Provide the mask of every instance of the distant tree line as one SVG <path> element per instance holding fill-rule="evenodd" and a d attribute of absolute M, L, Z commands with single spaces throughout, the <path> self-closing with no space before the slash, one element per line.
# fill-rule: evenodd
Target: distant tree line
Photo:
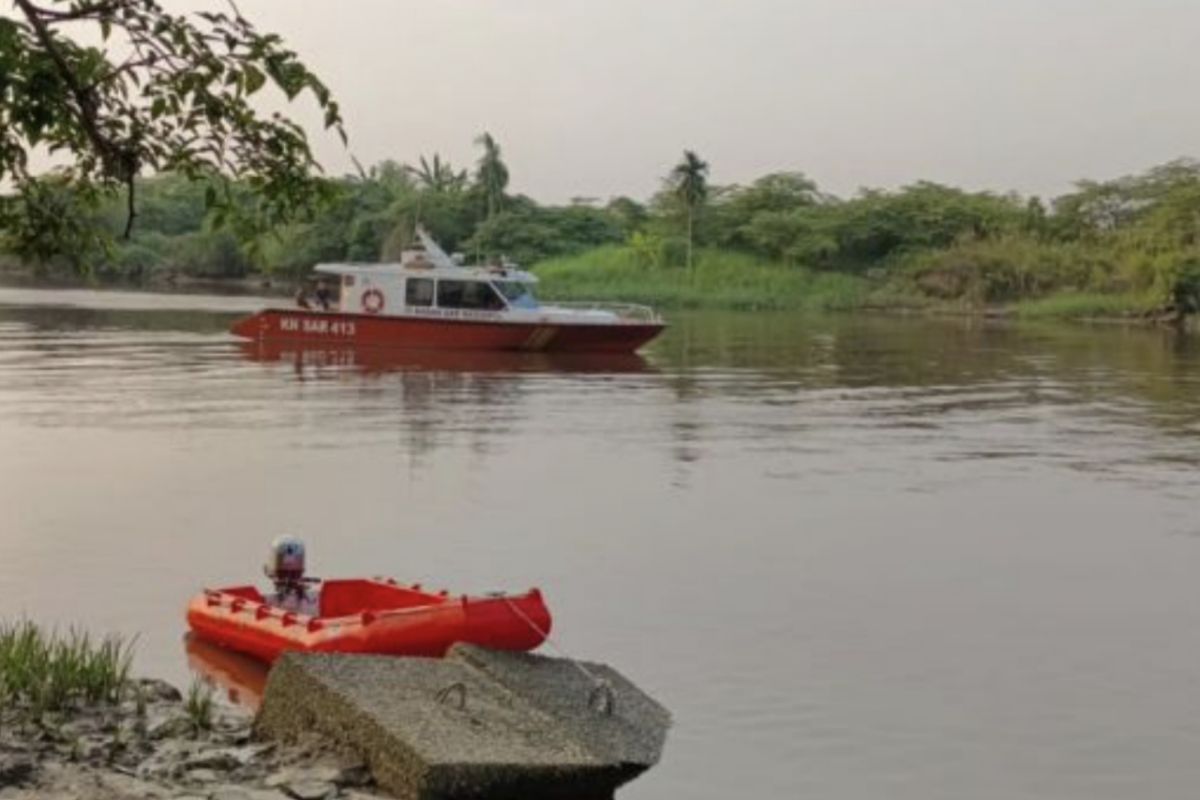
<path fill-rule="evenodd" d="M 325 181 L 326 202 L 306 219 L 261 230 L 240 231 L 235 219 L 216 220 L 207 187 L 177 174 L 163 174 L 139 180 L 139 222 L 128 242 L 115 239 L 109 247 L 53 252 L 36 264 L 41 270 L 71 269 L 110 279 L 139 280 L 170 274 L 216 278 L 244 277 L 256 273 L 302 277 L 319 261 L 392 261 L 412 242 L 416 224 L 425 225 L 447 250 L 463 252 L 469 260 L 508 259 L 528 265 L 605 246 L 619 246 L 647 269 L 700 269 L 720 252 L 732 251 L 789 269 L 843 273 L 898 286 L 931 298 L 991 304 L 1063 291 L 1142 293 L 1158 306 L 1192 312 L 1200 308 L 1200 163 L 1182 159 L 1112 182 L 1080 181 L 1075 190 L 1049 202 L 1017 195 L 967 191 L 925 181 L 894 190 L 864 189 L 851 198 L 836 198 L 800 172 L 773 172 L 744 185 L 710 185 L 708 164 L 690 150 L 664 177 L 661 190 L 645 202 L 620 196 L 602 203 L 584 197 L 565 205 L 548 205 L 509 191 L 509 172 L 498 143 L 486 132 L 476 140 L 481 155 L 472 170 L 456 168 L 436 153 L 406 165 L 388 160 L 353 175 Z M 116 232 L 125 224 L 124 208 L 116 198 L 96 208 L 48 187 L 45 203 L 54 204 L 65 226 L 78 215 Z M 232 206 L 243 196 L 250 202 L 250 187 L 234 185 Z"/>
<path fill-rule="evenodd" d="M 259 31 L 235 6 L 177 14 L 154 0 L 15 0 L 0 20 L 0 268 L 81 274 L 107 280 L 151 281 L 170 276 L 234 278 L 263 273 L 301 278 L 319 261 L 391 261 L 411 242 L 417 223 L 429 228 L 445 245 L 474 259 L 510 258 L 591 288 L 610 272 L 609 292 L 636 296 L 644 285 L 666 297 L 730 291 L 760 303 L 771 279 L 800 293 L 819 285 L 839 287 L 840 305 L 947 301 L 978 305 L 1057 296 L 1123 298 L 1120 307 L 1186 313 L 1200 310 L 1200 163 L 1181 159 L 1117 181 L 1086 181 L 1054 200 L 962 190 L 928 182 L 836 198 L 800 172 L 774 172 L 744 185 L 712 185 L 709 164 L 693 150 L 665 169 L 661 190 L 645 201 L 626 197 L 549 206 L 509 190 L 510 174 L 497 139 L 485 132 L 475 140 L 481 152 L 473 168 L 457 168 L 435 154 L 406 165 L 388 161 L 337 179 L 321 176 L 304 131 L 284 114 L 266 111 L 259 92 L 274 93 L 276 101 L 306 97 L 321 110 L 324 127 L 346 139 L 339 106 L 325 85 L 275 33 Z M 56 169 L 40 175 L 29 170 L 35 154 L 49 152 L 59 161 Z"/>

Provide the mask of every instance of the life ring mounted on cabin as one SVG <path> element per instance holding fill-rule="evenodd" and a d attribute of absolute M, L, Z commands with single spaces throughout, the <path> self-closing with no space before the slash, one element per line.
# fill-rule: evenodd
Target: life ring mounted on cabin
<path fill-rule="evenodd" d="M 363 292 L 361 299 L 361 304 L 365 313 L 372 314 L 377 314 L 384 308 L 385 302 L 383 293 L 377 289 L 373 288 Z"/>

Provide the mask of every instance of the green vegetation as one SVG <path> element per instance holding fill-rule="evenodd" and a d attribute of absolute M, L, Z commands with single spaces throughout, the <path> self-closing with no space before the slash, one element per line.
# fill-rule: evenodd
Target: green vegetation
<path fill-rule="evenodd" d="M 1018 316 L 1033 319 L 1040 318 L 1113 319 L 1153 315 L 1157 309 L 1150 295 L 1131 293 L 1114 293 L 1110 294 L 1078 292 L 1066 292 L 1035 299 L 1018 302 L 1015 309 Z"/>
<path fill-rule="evenodd" d="M 229 12 L 170 13 L 153 0 L 13 0 L 14 13 L 0 17 L 0 180 L 16 187 L 14 193 L 0 198 L 0 223 L 5 249 L 35 264 L 61 257 L 82 270 L 107 243 L 106 228 L 95 220 L 98 205 L 107 199 L 110 217 L 119 207 L 121 220 L 116 226 L 128 240 L 140 208 L 136 201 L 139 174 L 169 171 L 203 183 L 201 197 L 214 218 L 227 219 L 247 233 L 269 228 L 306 210 L 323 194 L 323 184 L 313 178 L 316 167 L 304 131 L 281 114 L 262 111 L 256 95 L 267 86 L 288 101 L 307 94 L 323 113 L 325 126 L 343 134 L 339 108 L 327 89 L 274 34 L 261 34 L 231 3 Z M 30 174 L 29 156 L 40 149 L 55 154 L 66 163 L 46 176 Z M 126 258 L 144 263 L 145 252 Z"/>
<path fill-rule="evenodd" d="M 686 150 L 682 161 L 674 167 L 669 178 L 669 182 L 675 198 L 684 210 L 686 222 L 686 265 L 690 274 L 694 267 L 695 221 L 696 215 L 708 199 L 708 188 L 707 181 L 709 165 L 698 157 L 692 150 Z"/>
<path fill-rule="evenodd" d="M 632 247 L 611 245 L 577 255 L 543 261 L 537 268 L 543 295 L 565 300 L 640 301 L 664 308 L 721 308 L 828 311 L 854 309 L 864 305 L 869 288 L 868 282 L 858 276 L 783 267 L 742 253 L 717 250 L 698 251 L 693 272 L 669 266 L 646 264 Z"/>
<path fill-rule="evenodd" d="M 475 260 L 510 259 L 533 267 L 547 299 L 623 300 L 664 306 L 834 310 L 881 308 L 973 310 L 1006 306 L 1025 316 L 1177 318 L 1200 311 L 1200 162 L 1181 160 L 1112 182 L 1084 182 L 1052 202 L 920 183 L 894 190 L 865 190 L 850 199 L 831 196 L 800 172 L 771 173 L 743 186 L 711 186 L 706 163 L 690 150 L 662 181 L 662 189 L 646 203 L 620 196 L 604 204 L 583 197 L 567 205 L 547 205 L 507 192 L 509 174 L 496 139 L 485 133 L 475 140 L 482 153 L 473 171 L 456 168 L 436 153 L 413 166 L 386 161 L 356 175 L 324 181 L 326 200 L 319 214 L 263 230 L 218 225 L 205 185 L 169 173 L 138 181 L 140 223 L 130 238 L 105 249 L 63 251 L 54 257 L 11 261 L 44 273 L 81 271 L 97 279 L 136 282 L 189 278 L 244 278 L 261 274 L 299 281 L 320 261 L 392 261 L 412 242 L 416 225 L 424 225 L 449 249 Z M 39 185 L 44 204 L 59 207 L 63 221 L 88 216 L 80 226 L 120 231 L 125 207 L 112 199 L 89 206 L 72 190 Z M 254 205 L 254 186 L 234 184 L 231 202 Z"/>
<path fill-rule="evenodd" d="M 214 688 L 202 678 L 195 678 L 190 685 L 185 700 L 184 708 L 188 719 L 196 733 L 212 729 L 214 701 Z"/>
<path fill-rule="evenodd" d="M 44 631 L 30 621 L 10 624 L 0 624 L 0 705 L 26 707 L 37 713 L 63 709 L 74 703 L 114 703 L 119 701 L 130 680 L 132 644 L 114 635 L 96 641 L 85 633 L 74 630 L 65 635 Z"/>
<path fill-rule="evenodd" d="M 485 132 L 476 139 L 476 143 L 484 148 L 484 153 L 479 160 L 475 176 L 476 182 L 484 197 L 486 205 L 486 213 L 485 220 L 491 220 L 501 208 L 504 201 L 504 193 L 509 181 L 509 171 L 501 159 L 500 147 L 491 135 Z"/>
<path fill-rule="evenodd" d="M 764 176 L 747 187 L 719 187 L 695 212 L 695 237 L 701 248 L 693 282 L 685 278 L 686 250 L 678 235 L 688 227 L 678 220 L 689 204 L 676 190 L 680 168 L 621 248 L 605 248 L 536 266 L 549 294 L 644 300 L 672 305 L 746 306 L 784 308 L 976 308 L 1019 304 L 1018 312 L 1031 316 L 1179 316 L 1200 311 L 1200 163 L 1179 160 L 1140 174 L 1105 183 L 1085 182 L 1047 207 L 1036 198 L 968 192 L 925 182 L 893 191 L 865 191 L 850 200 L 828 196 L 802 174 L 781 173 Z"/>

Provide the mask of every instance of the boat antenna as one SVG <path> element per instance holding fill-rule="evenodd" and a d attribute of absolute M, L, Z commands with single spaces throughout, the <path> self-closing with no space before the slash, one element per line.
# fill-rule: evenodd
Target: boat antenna
<path fill-rule="evenodd" d="M 442 249 L 421 224 L 416 225 L 416 233 L 430 259 L 439 267 L 454 268 L 458 266 Z"/>

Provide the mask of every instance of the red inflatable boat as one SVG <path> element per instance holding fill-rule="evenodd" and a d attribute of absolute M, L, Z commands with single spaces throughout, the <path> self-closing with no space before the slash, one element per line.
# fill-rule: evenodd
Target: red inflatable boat
<path fill-rule="evenodd" d="M 271 663 L 285 651 L 364 653 L 440 657 L 457 641 L 506 650 L 532 650 L 543 642 L 550 631 L 551 616 L 537 588 L 522 595 L 451 596 L 446 592 L 424 592 L 419 585 L 406 586 L 384 579 L 326 580 L 319 585 L 319 614 L 310 616 L 270 605 L 253 585 L 204 591 L 191 600 L 187 614 L 188 624 L 198 637 Z"/>

